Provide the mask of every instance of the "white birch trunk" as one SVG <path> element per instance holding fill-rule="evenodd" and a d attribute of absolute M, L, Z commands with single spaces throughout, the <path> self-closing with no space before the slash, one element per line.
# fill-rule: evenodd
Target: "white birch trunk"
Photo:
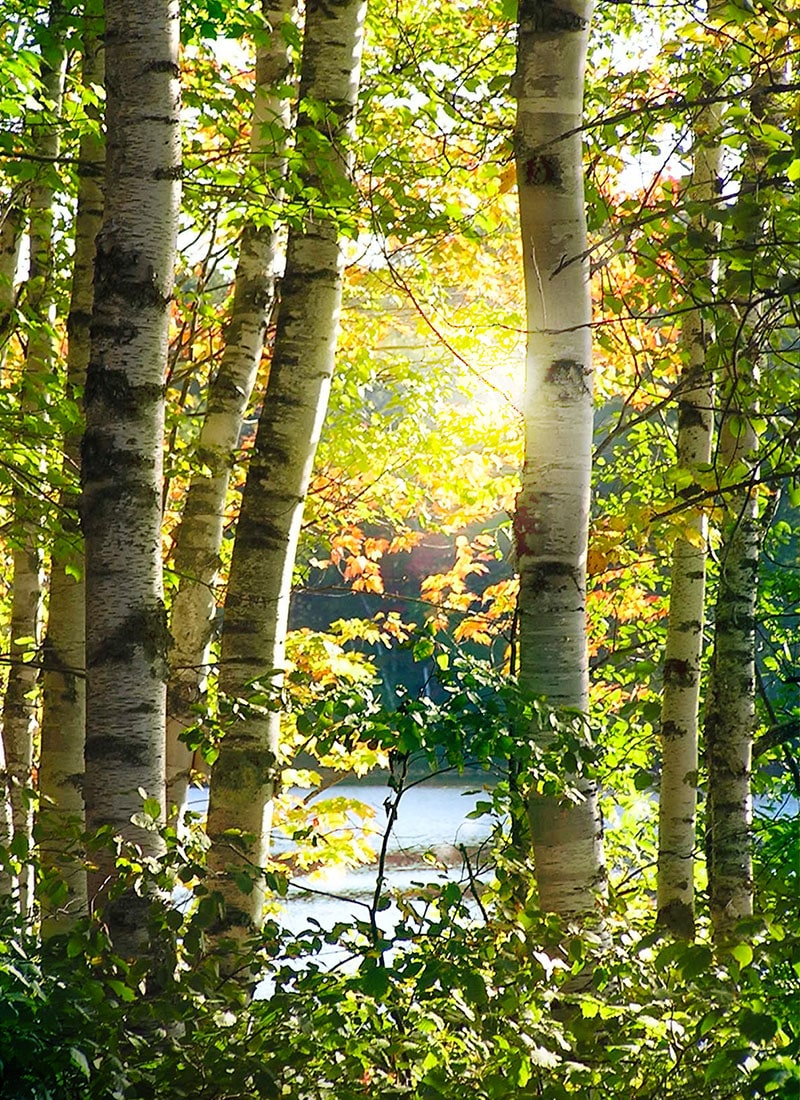
<path fill-rule="evenodd" d="M 10 198 L 0 228 L 0 370 L 4 365 L 9 341 L 13 332 L 13 314 L 17 290 L 17 279 L 21 245 L 25 224 L 24 210 L 16 199 Z M 0 846 L 8 848 L 13 836 L 4 744 L 0 736 Z M 12 887 L 11 879 L 5 868 L 0 867 L 0 897 L 10 894 Z"/>
<path fill-rule="evenodd" d="M 659 809 L 659 845 L 657 891 L 657 923 L 678 937 L 691 938 L 694 933 L 694 865 L 697 846 L 696 828 L 700 675 L 705 609 L 705 578 L 707 547 L 707 520 L 704 512 L 691 508 L 689 501 L 694 490 L 692 485 L 683 491 L 688 503 L 682 519 L 695 537 L 676 539 L 672 555 L 669 614 L 665 652 L 660 736 L 662 758 Z M 681 334 L 685 363 L 679 383 L 677 465 L 690 473 L 710 462 L 713 431 L 713 375 L 705 361 L 711 337 L 699 307 L 686 315 Z M 719 108 L 715 105 L 703 111 L 696 124 L 694 162 L 689 199 L 712 206 L 717 196 L 722 151 L 719 136 Z M 716 244 L 719 234 L 705 214 L 697 217 L 693 228 L 707 240 L 707 260 L 690 272 L 693 293 L 711 302 L 715 291 L 718 265 Z"/>
<path fill-rule="evenodd" d="M 741 487 L 723 494 L 724 513 L 714 628 L 714 644 L 704 728 L 708 787 L 706 818 L 710 911 L 715 940 L 723 943 L 735 937 L 736 922 L 753 913 L 751 762 L 756 720 L 755 697 L 755 636 L 760 534 L 755 486 L 758 479 L 758 438 L 752 422 L 758 414 L 759 348 L 757 344 L 758 310 L 751 301 L 758 290 L 750 263 L 742 270 L 729 269 L 725 283 L 726 295 L 732 303 L 721 329 L 721 349 L 726 371 L 719 391 L 722 414 L 717 461 L 723 483 L 726 471 Z M 781 119 L 769 111 L 756 81 L 751 92 L 751 133 L 737 205 L 738 238 L 730 242 L 733 249 L 748 256 L 755 253 L 767 214 L 759 187 L 769 147 L 759 136 L 760 123 L 779 126 Z"/>
<path fill-rule="evenodd" d="M 12 599 L 9 644 L 11 659 L 3 706 L 3 737 L 13 833 L 20 857 L 31 846 L 33 820 L 31 795 L 33 755 L 38 713 L 38 655 L 42 617 L 42 581 L 41 504 L 27 489 L 17 486 L 13 495 L 14 524 L 12 562 Z M 33 147 L 45 165 L 31 187 L 29 223 L 30 267 L 25 289 L 27 308 L 38 319 L 29 336 L 19 400 L 21 417 L 35 415 L 42 406 L 42 394 L 49 384 L 55 358 L 55 309 L 52 252 L 56 177 L 53 163 L 59 152 L 59 124 L 64 79 L 65 55 L 56 14 L 52 16 L 49 28 L 53 39 L 43 58 L 41 75 L 45 113 L 33 125 Z M 27 916 L 31 900 L 32 866 L 25 861 L 17 883 L 20 914 Z"/>
<path fill-rule="evenodd" d="M 171 614 L 172 651 L 168 703 L 167 746 L 167 808 L 183 809 L 194 755 L 179 738 L 195 718 L 192 709 L 205 691 L 206 668 L 217 607 L 216 584 L 231 469 L 237 457 L 242 420 L 248 407 L 262 353 L 265 333 L 274 302 L 277 235 L 273 227 L 249 223 L 242 233 L 234 286 L 233 303 L 220 367 L 209 388 L 208 405 L 196 451 L 197 468 L 193 473 L 175 544 L 175 567 L 180 579 Z M 290 78 L 290 55 L 280 27 L 295 11 L 295 0 L 280 0 L 265 9 L 265 18 L 272 31 L 268 42 L 258 47 L 251 143 L 251 167 L 266 176 L 277 196 L 285 166 L 284 148 L 289 122 L 289 101 L 274 92 Z"/>
<path fill-rule="evenodd" d="M 225 925 L 235 939 L 260 922 L 263 905 L 263 885 L 258 872 L 267 855 L 277 770 L 280 718 L 278 701 L 294 559 L 306 492 L 325 411 L 334 363 L 342 285 L 342 258 L 336 226 L 321 212 L 307 217 L 302 230 L 290 231 L 276 338 L 267 390 L 245 487 L 237 531 L 224 617 L 220 687 L 227 698 L 246 698 L 256 678 L 275 694 L 272 709 L 245 711 L 228 729 L 212 774 L 208 827 L 210 840 L 209 865 L 226 905 Z M 304 171 L 307 183 L 320 191 L 321 203 L 342 202 L 351 165 L 347 146 L 352 139 L 359 79 L 365 0 L 348 0 L 332 5 L 316 0 L 307 4 L 297 133 L 298 151 L 315 150 Z M 241 871 L 253 873 L 254 889 L 244 893 L 234 877 Z M 323 118 L 307 115 L 302 108 L 305 97 L 323 109 Z M 239 840 L 229 834 L 228 830 L 240 831 Z M 320 141 L 330 143 L 323 154 Z"/>
<path fill-rule="evenodd" d="M 715 610 L 714 649 L 704 727 L 708 790 L 706 824 L 708 833 L 710 909 L 715 938 L 721 942 L 732 938 L 737 921 L 753 912 L 751 760 L 755 723 L 755 610 L 759 549 L 759 533 L 754 490 L 730 494 L 722 536 L 719 585 Z M 743 415 L 732 422 L 727 416 L 721 429 L 722 444 L 731 456 L 753 455 L 753 436 Z"/>
<path fill-rule="evenodd" d="M 52 553 L 47 631 L 43 649 L 41 746 L 39 776 L 40 807 L 38 834 L 42 866 L 46 876 L 41 895 L 44 934 L 67 931 L 74 920 L 87 912 L 86 871 L 75 845 L 84 825 L 82 786 L 84 763 L 85 703 L 85 599 L 83 543 L 79 520 L 80 428 L 64 437 L 64 474 L 76 487 L 61 491 L 59 506 L 63 537 Z M 98 132 L 88 132 L 81 138 L 72 282 L 68 320 L 67 391 L 70 401 L 83 389 L 90 352 L 90 325 L 93 297 L 92 284 L 96 237 L 102 221 L 103 203 L 104 144 Z M 92 0 L 83 13 L 82 79 L 84 86 L 102 86 L 104 74 L 102 50 L 102 4 Z M 61 879 L 67 885 L 67 896 L 54 895 L 50 877 Z"/>
<path fill-rule="evenodd" d="M 519 607 L 520 686 L 554 708 L 569 707 L 588 713 L 588 668 L 585 603 L 593 416 L 590 295 L 580 136 L 584 71 L 592 3 L 572 0 L 565 6 L 539 0 L 521 0 L 517 68 L 513 85 L 518 104 L 515 140 L 528 331 L 525 425 L 526 456 L 514 524 L 520 582 Z M 593 783 L 582 782 L 583 801 L 575 806 L 533 795 L 530 816 L 539 899 L 542 909 L 569 916 L 595 910 L 605 882 L 601 823 Z"/>
<path fill-rule="evenodd" d="M 0 222 L 0 370 L 5 363 L 9 339 L 13 332 L 13 311 L 15 306 L 21 245 L 24 233 L 25 221 L 24 210 L 18 196 L 11 195 L 5 207 Z"/>
<path fill-rule="evenodd" d="M 133 826 L 130 817 L 141 808 L 140 787 L 164 806 L 165 696 L 168 638 L 162 592 L 161 517 L 164 382 L 180 187 L 178 12 L 176 0 L 107 0 L 105 37 L 107 154 L 103 226 L 97 240 L 95 295 L 85 395 L 86 429 L 83 445 L 83 520 L 86 550 L 87 720 L 84 787 L 87 827 L 93 831 L 103 827 L 155 856 L 161 851 L 160 835 Z M 145 900 L 128 893 L 104 909 L 117 951 L 126 956 L 146 949 Z M 89 903 L 95 906 L 116 874 L 113 853 L 107 847 L 98 851 L 89 882 Z"/>

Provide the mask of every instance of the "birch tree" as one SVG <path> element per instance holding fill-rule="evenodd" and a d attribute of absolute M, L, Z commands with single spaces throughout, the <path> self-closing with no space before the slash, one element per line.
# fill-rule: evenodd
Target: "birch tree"
<path fill-rule="evenodd" d="M 75 858 L 70 839 L 84 823 L 82 784 L 84 765 L 85 701 L 85 611 L 84 560 L 77 487 L 80 470 L 81 426 L 79 422 L 63 436 L 63 476 L 76 487 L 63 489 L 58 503 L 62 533 L 52 552 L 47 632 L 43 648 L 41 750 L 39 773 L 40 815 L 37 832 L 43 866 L 62 878 L 68 893 L 42 891 L 42 906 L 51 913 L 45 927 L 54 932 L 68 926 L 76 914 L 86 913 L 85 869 Z M 84 385 L 90 350 L 90 325 L 93 297 L 92 284 L 96 238 L 103 214 L 104 144 L 98 128 L 99 118 L 88 118 L 79 149 L 77 204 L 74 227 L 74 250 L 69 312 L 67 319 L 67 400 L 74 404 Z M 94 0 L 84 10 L 81 68 L 82 86 L 89 91 L 103 86 L 102 7 Z"/>
<path fill-rule="evenodd" d="M 580 134 L 584 75 L 591 4 L 573 0 L 566 6 L 545 0 L 524 0 L 520 3 L 517 64 L 513 87 L 517 102 L 515 150 L 526 295 L 527 335 L 525 418 L 525 459 L 514 524 L 519 575 L 519 678 L 522 689 L 545 699 L 549 706 L 588 712 L 588 669 L 585 604 L 593 413 L 592 392 L 591 312 Z M 540 907 L 568 916 L 594 910 L 605 879 L 600 820 L 593 783 L 581 782 L 582 801 L 572 806 L 532 794 L 529 811 Z"/>
<path fill-rule="evenodd" d="M 0 369 L 5 362 L 17 294 L 16 282 L 18 273 L 21 245 L 25 223 L 24 213 L 17 194 L 11 193 L 7 199 L 0 224 Z M 0 845 L 8 848 L 13 838 L 10 801 L 8 797 L 6 760 L 3 740 L 0 736 L 0 776 L 2 780 L 0 803 Z M 4 868 L 0 868 L 0 895 L 8 895 L 12 888 L 11 878 Z"/>
<path fill-rule="evenodd" d="M 242 500 L 226 600 L 221 655 L 220 689 L 229 700 L 248 699 L 255 681 L 260 681 L 267 705 L 244 708 L 226 731 L 212 775 L 207 829 L 211 844 L 208 862 L 227 907 L 226 923 L 236 936 L 259 922 L 264 901 L 259 869 L 265 861 L 271 827 L 272 805 L 277 776 L 280 727 L 279 701 L 292 574 L 306 491 L 324 416 L 333 369 L 341 298 L 343 262 L 336 213 L 350 205 L 350 145 L 353 136 L 366 5 L 363 0 L 347 0 L 335 5 L 316 0 L 307 4 L 301 71 L 296 153 L 302 160 L 302 182 L 310 203 L 301 225 L 290 229 L 279 316 L 270 374 Z"/>
<path fill-rule="evenodd" d="M 11 192 L 5 201 L 0 219 L 0 367 L 5 363 L 9 336 L 12 329 L 12 318 L 17 296 L 16 281 L 19 267 L 20 253 L 25 224 L 24 209 L 18 193 Z"/>
<path fill-rule="evenodd" d="M 252 121 L 250 168 L 260 188 L 266 188 L 265 208 L 252 216 L 241 233 L 231 312 L 220 366 L 209 387 L 208 404 L 196 450 L 194 469 L 175 543 L 175 567 L 180 579 L 171 614 L 172 651 L 168 703 L 167 750 L 167 807 L 176 806 L 179 814 L 185 799 L 193 755 L 179 737 L 194 718 L 192 707 L 202 696 L 217 604 L 215 588 L 231 470 L 236 459 L 243 417 L 250 401 L 261 356 L 266 328 L 274 305 L 277 240 L 276 211 L 268 208 L 278 196 L 285 165 L 284 149 L 289 122 L 289 101 L 282 89 L 290 78 L 290 60 L 285 23 L 293 18 L 295 0 L 281 0 L 264 8 L 268 38 L 257 47 L 255 96 Z"/>
<path fill-rule="evenodd" d="M 714 643 L 704 727 L 708 790 L 706 818 L 710 909 L 715 937 L 722 942 L 735 936 L 735 923 L 753 912 L 751 767 L 756 720 L 755 683 L 756 611 L 761 532 L 758 516 L 758 437 L 754 423 L 757 417 L 761 351 L 759 276 L 752 262 L 770 207 L 765 181 L 765 159 L 769 147 L 760 134 L 780 121 L 761 85 L 769 79 L 756 68 L 750 93 L 751 124 L 729 242 L 730 250 L 725 285 L 729 306 L 721 314 L 720 360 L 721 366 L 719 446 L 716 458 L 723 505 L 718 585 L 714 613 Z"/>
<path fill-rule="evenodd" d="M 108 0 L 106 7 L 106 123 L 107 149 L 104 220 L 97 241 L 94 305 L 85 395 L 86 429 L 83 444 L 83 517 L 86 551 L 87 722 L 84 788 L 87 826 L 139 844 L 147 855 L 158 854 L 162 845 L 157 833 L 134 828 L 130 817 L 142 807 L 140 788 L 164 807 L 165 696 L 168 638 L 162 593 L 161 514 L 164 380 L 180 186 L 178 15 L 175 0 Z M 118 952 L 129 955 L 143 949 L 143 899 L 126 895 L 107 906 L 106 917 Z M 102 847 L 89 880 L 90 903 L 95 903 L 115 873 L 113 852 Z"/>
<path fill-rule="evenodd" d="M 11 662 L 3 704 L 3 737 L 13 834 L 18 844 L 18 857 L 31 841 L 33 820 L 31 796 L 34 743 L 38 713 L 38 661 L 33 660 L 41 640 L 43 571 L 41 527 L 42 505 L 28 484 L 18 480 L 14 493 L 13 576 L 9 639 Z M 42 49 L 41 92 L 42 110 L 32 126 L 32 146 L 42 165 L 29 193 L 29 269 L 24 291 L 25 307 L 31 323 L 19 393 L 20 422 L 33 417 L 42 407 L 45 390 L 51 383 L 55 357 L 56 296 L 53 258 L 54 208 L 59 182 L 55 167 L 60 143 L 60 119 L 66 58 L 59 7 L 53 6 Z M 20 912 L 26 914 L 30 900 L 31 866 L 24 861 L 18 884 Z"/>
<path fill-rule="evenodd" d="M 687 194 L 688 202 L 703 205 L 690 228 L 694 239 L 700 240 L 702 255 L 687 271 L 693 307 L 682 322 L 681 341 L 684 363 L 678 385 L 677 466 L 690 481 L 680 489 L 688 505 L 682 519 L 687 535 L 676 540 L 672 553 L 669 616 L 664 656 L 664 679 L 661 716 L 661 782 L 660 787 L 657 922 L 675 935 L 690 939 L 694 931 L 694 867 L 697 844 L 696 830 L 699 705 L 705 610 L 705 582 L 708 527 L 706 514 L 689 503 L 697 490 L 695 479 L 699 467 L 710 464 L 713 438 L 713 371 L 706 360 L 712 338 L 707 309 L 715 294 L 718 265 L 719 223 L 709 219 L 716 213 L 721 165 L 720 107 L 713 102 L 715 89 L 709 85 L 705 92 L 711 103 L 699 112 L 695 123 L 694 164 Z"/>

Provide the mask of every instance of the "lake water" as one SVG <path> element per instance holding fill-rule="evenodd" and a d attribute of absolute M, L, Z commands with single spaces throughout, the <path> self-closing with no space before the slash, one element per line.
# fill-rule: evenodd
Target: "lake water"
<path fill-rule="evenodd" d="M 461 846 L 473 855 L 493 832 L 494 820 L 488 815 L 469 819 L 478 802 L 490 800 L 487 792 L 481 789 L 483 775 L 470 787 L 437 783 L 432 779 L 409 787 L 401 796 L 397 816 L 388 838 L 383 890 L 410 892 L 423 885 L 466 877 Z M 373 810 L 368 840 L 376 855 L 376 862 L 354 868 L 337 867 L 292 879 L 288 894 L 273 914 L 285 930 L 294 934 L 310 928 L 327 931 L 337 924 L 368 920 L 368 906 L 374 897 L 378 872 L 377 858 L 383 843 L 389 816 L 384 803 L 394 793 L 385 785 L 369 781 L 339 783 L 321 795 L 320 800 L 332 796 L 358 800 Z M 327 968 L 352 965 L 348 950 L 336 942 L 314 954 L 315 964 Z M 376 915 L 382 931 L 389 933 L 398 921 L 399 911 L 393 903 Z M 200 814 L 207 811 L 208 791 L 194 788 L 189 795 L 189 809 Z M 258 998 L 270 996 L 273 986 L 270 978 L 259 983 L 254 994 Z M 273 845 L 279 849 L 286 846 L 278 834 Z M 426 853 L 436 858 L 427 862 Z M 304 797 L 309 792 L 296 792 Z"/>
<path fill-rule="evenodd" d="M 464 877 L 462 846 L 473 856 L 489 838 L 496 821 L 491 816 L 469 817 L 478 802 L 487 802 L 491 796 L 481 788 L 487 777 L 482 772 L 468 787 L 466 778 L 462 785 L 437 782 L 434 778 L 409 787 L 401 797 L 398 815 L 388 839 L 384 890 L 409 892 L 417 885 Z M 394 793 L 385 785 L 371 779 L 359 782 L 342 782 L 320 795 L 321 800 L 332 795 L 360 801 L 373 809 L 374 817 L 369 841 L 376 854 L 376 863 L 353 868 L 337 867 L 292 879 L 289 892 L 275 916 L 285 928 L 298 933 L 312 923 L 328 930 L 335 923 L 367 918 L 365 904 L 372 900 L 376 886 L 377 856 L 383 841 L 388 819 L 385 803 Z M 765 819 L 798 816 L 797 799 L 789 798 L 771 802 L 762 797 L 756 801 L 757 812 Z M 207 809 L 207 791 L 192 790 L 189 807 L 199 813 Z M 380 915 L 383 928 L 390 928 L 395 911 L 391 908 Z M 277 837 L 274 845 L 279 849 L 285 844 Z M 605 827 L 614 828 L 613 815 Z M 426 852 L 437 858 L 426 862 Z"/>
<path fill-rule="evenodd" d="M 460 876 L 463 860 L 461 846 L 474 853 L 490 836 L 494 823 L 490 816 L 468 817 L 478 803 L 490 799 L 478 780 L 470 787 L 437 783 L 431 778 L 404 791 L 400 800 L 398 814 L 388 839 L 384 886 L 388 890 L 408 890 L 418 883 L 441 881 L 448 874 Z M 319 797 L 334 796 L 357 800 L 371 807 L 374 814 L 368 840 L 376 855 L 376 863 L 354 868 L 334 868 L 293 879 L 278 918 L 290 930 L 299 931 L 313 921 L 328 929 L 336 922 L 365 917 L 364 903 L 371 899 L 376 888 L 377 859 L 389 819 L 385 803 L 394 794 L 387 786 L 370 781 L 341 782 Z M 190 794 L 189 809 L 202 813 L 207 809 L 207 791 L 195 789 Z M 435 863 L 425 861 L 426 852 L 436 856 Z M 277 837 L 276 848 L 284 846 Z"/>

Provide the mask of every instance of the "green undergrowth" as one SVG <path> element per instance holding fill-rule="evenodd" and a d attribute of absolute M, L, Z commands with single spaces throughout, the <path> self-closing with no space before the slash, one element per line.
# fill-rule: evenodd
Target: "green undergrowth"
<path fill-rule="evenodd" d="M 201 888 L 194 903 L 180 910 L 162 901 L 153 903 L 148 956 L 131 964 L 116 957 L 100 923 L 83 925 L 45 944 L 21 933 L 10 915 L 3 924 L 0 953 L 0 1097 L 10 1100 L 146 1100 L 237 1100 L 288 1097 L 298 1100 L 415 1097 L 425 1100 L 525 1098 L 718 1098 L 791 1100 L 800 1096 L 800 937 L 796 922 L 752 920 L 733 948 L 715 951 L 702 939 L 690 944 L 661 939 L 626 914 L 607 911 L 590 924 L 572 926 L 535 911 L 519 867 L 500 858 L 494 879 L 475 905 L 474 884 L 449 882 L 419 888 L 413 896 L 379 897 L 377 908 L 395 904 L 398 916 L 391 932 L 382 931 L 369 914 L 326 930 L 316 926 L 293 934 L 271 920 L 248 947 L 240 973 L 260 974 L 258 992 L 238 980 L 222 980 L 208 934 L 218 913 L 216 898 Z M 333 967 L 324 958 L 335 947 L 339 962 Z"/>

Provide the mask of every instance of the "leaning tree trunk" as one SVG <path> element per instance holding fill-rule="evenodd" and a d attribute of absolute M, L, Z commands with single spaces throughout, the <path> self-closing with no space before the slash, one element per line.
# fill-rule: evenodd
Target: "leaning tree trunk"
<path fill-rule="evenodd" d="M 41 745 L 39 773 L 40 808 L 37 835 L 44 877 L 40 894 L 46 935 L 68 930 L 75 918 L 87 912 L 85 868 L 75 846 L 84 824 L 82 787 L 84 766 L 85 698 L 85 601 L 83 544 L 79 520 L 80 424 L 63 435 L 64 477 L 69 487 L 60 492 L 59 511 L 62 536 L 52 550 L 47 632 L 43 648 Z M 103 213 L 104 142 L 92 119 L 80 143 L 72 282 L 68 317 L 67 399 L 74 404 L 83 388 L 89 359 L 95 244 Z M 84 87 L 102 87 L 104 76 L 102 45 L 102 3 L 91 0 L 85 8 L 81 74 Z"/>
<path fill-rule="evenodd" d="M 584 73 L 591 3 L 571 0 L 567 6 L 541 0 L 522 0 L 520 5 L 517 69 L 513 88 L 518 102 L 515 141 L 528 332 L 525 414 L 525 461 L 514 526 L 519 572 L 519 679 L 522 690 L 545 699 L 549 706 L 588 712 L 588 667 L 585 604 L 593 416 L 590 295 L 580 136 Z M 580 780 L 583 800 L 574 806 L 534 794 L 529 801 L 535 868 L 541 908 L 567 916 L 594 910 L 605 882 L 601 824 L 593 782 Z M 543 729 L 538 736 L 545 744 L 549 734 Z"/>
<path fill-rule="evenodd" d="M 721 421 L 717 464 L 722 492 L 723 514 L 714 631 L 714 644 L 704 728 L 708 789 L 706 819 L 710 912 L 715 940 L 723 943 L 735 937 L 737 921 L 753 913 L 751 761 L 756 721 L 755 696 L 755 636 L 760 536 L 756 487 L 758 476 L 758 437 L 752 422 L 758 416 L 759 345 L 759 290 L 756 280 L 755 258 L 766 219 L 769 188 L 760 187 L 770 143 L 759 135 L 761 124 L 776 126 L 781 120 L 767 109 L 767 98 L 756 77 L 751 94 L 751 137 L 742 168 L 743 175 L 733 225 L 738 232 L 728 244 L 731 262 L 725 280 L 725 295 L 730 304 L 721 318 L 719 340 L 725 371 L 720 389 Z"/>
<path fill-rule="evenodd" d="M 223 624 L 220 687 L 227 699 L 248 698 L 257 679 L 271 698 L 266 706 L 243 708 L 227 730 L 212 775 L 208 827 L 211 844 L 209 863 L 227 907 L 225 923 L 235 939 L 259 923 L 263 905 L 263 883 L 258 869 L 264 862 L 268 844 L 277 768 L 280 717 L 278 703 L 293 567 L 306 491 L 325 411 L 333 368 L 342 288 L 342 257 L 337 226 L 330 211 L 351 203 L 349 144 L 353 135 L 365 11 L 365 0 L 345 0 L 337 5 L 315 0 L 307 4 L 297 131 L 298 154 L 305 156 L 304 181 L 319 207 L 307 215 L 302 227 L 290 230 L 276 337 L 268 385 L 246 482 L 236 536 Z M 243 892 L 242 882 L 249 877 L 254 889 Z"/>
<path fill-rule="evenodd" d="M 3 706 L 3 736 L 14 842 L 22 865 L 18 882 L 20 913 L 26 916 L 31 899 L 32 867 L 25 855 L 32 839 L 32 769 L 38 707 L 38 655 L 42 615 L 42 569 L 41 504 L 29 485 L 18 480 L 13 493 L 12 596 L 9 644 L 11 659 Z M 34 421 L 43 407 L 43 395 L 51 385 L 56 354 L 53 238 L 56 191 L 59 182 L 54 164 L 59 152 L 60 114 L 66 61 L 58 10 L 53 8 L 48 29 L 50 42 L 43 50 L 41 77 L 45 110 L 32 127 L 33 149 L 43 165 L 30 190 L 29 236 L 30 260 L 25 292 L 25 309 L 32 320 L 20 388 L 19 407 L 21 420 Z M 34 449 L 41 450 L 38 440 L 33 442 Z"/>
<path fill-rule="evenodd" d="M 237 456 L 242 420 L 248 407 L 262 353 L 265 333 L 274 302 L 277 231 L 273 211 L 265 221 L 266 210 L 257 214 L 244 228 L 240 242 L 231 313 L 219 370 L 210 383 L 207 410 L 195 453 L 196 461 L 176 539 L 174 562 L 179 581 L 170 623 L 173 641 L 168 699 L 167 742 L 167 808 L 176 807 L 179 818 L 187 792 L 193 755 L 180 736 L 195 718 L 192 707 L 202 698 L 217 606 L 215 590 L 231 470 Z M 289 122 L 289 100 L 276 92 L 290 79 L 290 57 L 283 31 L 284 22 L 292 18 L 296 0 L 281 0 L 265 7 L 265 18 L 271 31 L 268 41 L 258 47 L 251 141 L 250 171 L 259 174 L 256 183 L 278 197 L 285 166 L 284 150 Z"/>
<path fill-rule="evenodd" d="M 704 309 L 714 298 L 718 268 L 719 224 L 709 220 L 719 195 L 718 182 L 721 167 L 720 110 L 715 103 L 701 112 L 695 125 L 694 166 L 687 198 L 705 206 L 693 220 L 695 235 L 701 242 L 701 256 L 687 267 L 685 278 L 692 292 L 694 309 L 685 315 L 681 333 L 683 365 L 678 388 L 677 466 L 692 480 L 680 491 L 688 504 L 682 518 L 688 537 L 677 538 L 672 552 L 669 615 L 665 648 L 661 720 L 661 776 L 659 810 L 659 844 L 657 889 L 657 924 L 676 936 L 689 939 L 694 935 L 694 868 L 697 845 L 696 828 L 700 676 L 705 612 L 705 582 L 708 526 L 705 512 L 692 506 L 691 499 L 698 491 L 694 478 L 700 466 L 710 464 L 713 429 L 713 374 L 705 359 L 712 339 Z"/>
<path fill-rule="evenodd" d="M 87 719 L 84 790 L 87 826 L 139 844 L 145 855 L 157 855 L 162 848 L 160 834 L 135 827 L 130 818 L 142 808 L 141 788 L 163 811 L 164 791 L 165 696 L 168 638 L 162 593 L 161 516 L 164 387 L 180 186 L 179 78 L 178 59 L 179 31 L 177 0 L 107 0 L 105 37 L 107 153 L 103 225 L 97 239 L 94 304 L 85 394 L 86 428 L 82 452 L 83 514 L 86 554 Z M 128 956 L 146 949 L 144 914 L 147 901 L 130 891 L 106 906 L 106 917 L 117 952 Z M 117 877 L 113 852 L 107 845 L 97 852 L 89 879 L 90 905 L 104 899 L 106 885 Z"/>

